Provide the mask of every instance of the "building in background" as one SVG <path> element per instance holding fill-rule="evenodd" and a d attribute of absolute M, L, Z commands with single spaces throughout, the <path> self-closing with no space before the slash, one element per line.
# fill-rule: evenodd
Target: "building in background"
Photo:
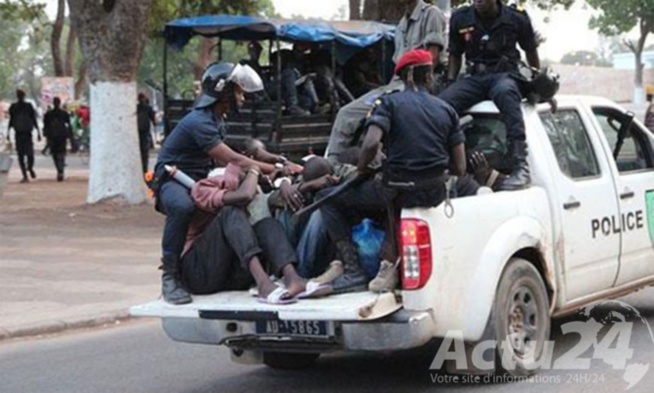
<path fill-rule="evenodd" d="M 635 70 L 635 64 L 634 55 L 631 51 L 626 53 L 621 53 L 613 54 L 613 67 L 617 69 L 628 70 Z M 644 51 L 642 54 L 642 61 L 645 70 L 654 70 L 654 51 Z"/>

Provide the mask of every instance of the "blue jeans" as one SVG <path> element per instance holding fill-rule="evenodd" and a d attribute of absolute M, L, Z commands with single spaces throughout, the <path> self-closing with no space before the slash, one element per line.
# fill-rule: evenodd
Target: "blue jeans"
<path fill-rule="evenodd" d="M 318 210 L 312 214 L 303 230 L 299 241 L 296 248 L 296 253 L 298 257 L 298 273 L 303 277 L 308 278 L 317 276 L 324 272 L 333 258 L 333 251 L 330 247 L 330 243 L 327 232 L 324 226 L 322 213 Z"/>
<path fill-rule="evenodd" d="M 164 256 L 169 255 L 180 257 L 184 247 L 188 230 L 196 209 L 189 193 L 189 189 L 175 181 L 170 180 L 162 184 L 158 194 L 159 202 L 162 211 L 166 216 L 162 239 L 162 251 Z"/>

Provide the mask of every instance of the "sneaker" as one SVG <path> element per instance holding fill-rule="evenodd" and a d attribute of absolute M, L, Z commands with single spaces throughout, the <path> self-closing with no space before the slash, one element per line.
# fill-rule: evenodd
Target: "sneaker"
<path fill-rule="evenodd" d="M 377 293 L 389 292 L 396 288 L 399 280 L 398 275 L 397 267 L 391 262 L 383 260 L 380 265 L 380 269 L 376 277 L 369 283 L 368 287 L 369 291 Z"/>
<path fill-rule="evenodd" d="M 28 183 L 29 181 L 30 180 L 26 177 L 25 177 L 19 182 L 22 183 Z"/>
<path fill-rule="evenodd" d="M 336 260 L 332 262 L 327 270 L 316 278 L 310 280 L 319 284 L 325 284 L 332 283 L 336 279 L 342 275 L 344 271 L 343 264 L 340 260 Z"/>

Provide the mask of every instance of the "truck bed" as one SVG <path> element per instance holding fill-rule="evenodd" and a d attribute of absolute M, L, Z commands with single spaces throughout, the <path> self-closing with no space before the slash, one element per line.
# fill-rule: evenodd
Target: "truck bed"
<path fill-rule="evenodd" d="M 193 296 L 193 303 L 177 306 L 168 304 L 161 299 L 148 303 L 131 307 L 130 315 L 141 317 L 174 318 L 201 318 L 231 320 L 248 320 L 274 317 L 281 320 L 346 321 L 357 321 L 374 320 L 388 315 L 400 309 L 401 305 L 392 293 L 377 294 L 369 292 L 360 292 L 336 295 L 315 299 L 302 299 L 296 303 L 285 305 L 274 305 L 262 303 L 246 291 L 232 291 L 203 296 Z"/>

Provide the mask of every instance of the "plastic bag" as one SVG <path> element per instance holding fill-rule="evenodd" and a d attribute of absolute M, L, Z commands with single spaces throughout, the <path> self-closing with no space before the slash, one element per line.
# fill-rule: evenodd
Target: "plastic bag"
<path fill-rule="evenodd" d="M 374 221 L 369 219 L 364 219 L 361 223 L 352 228 L 352 240 L 357 249 L 359 263 L 368 278 L 371 279 L 375 277 L 379 271 L 380 263 L 379 255 L 385 235 L 384 231 L 378 228 Z"/>

